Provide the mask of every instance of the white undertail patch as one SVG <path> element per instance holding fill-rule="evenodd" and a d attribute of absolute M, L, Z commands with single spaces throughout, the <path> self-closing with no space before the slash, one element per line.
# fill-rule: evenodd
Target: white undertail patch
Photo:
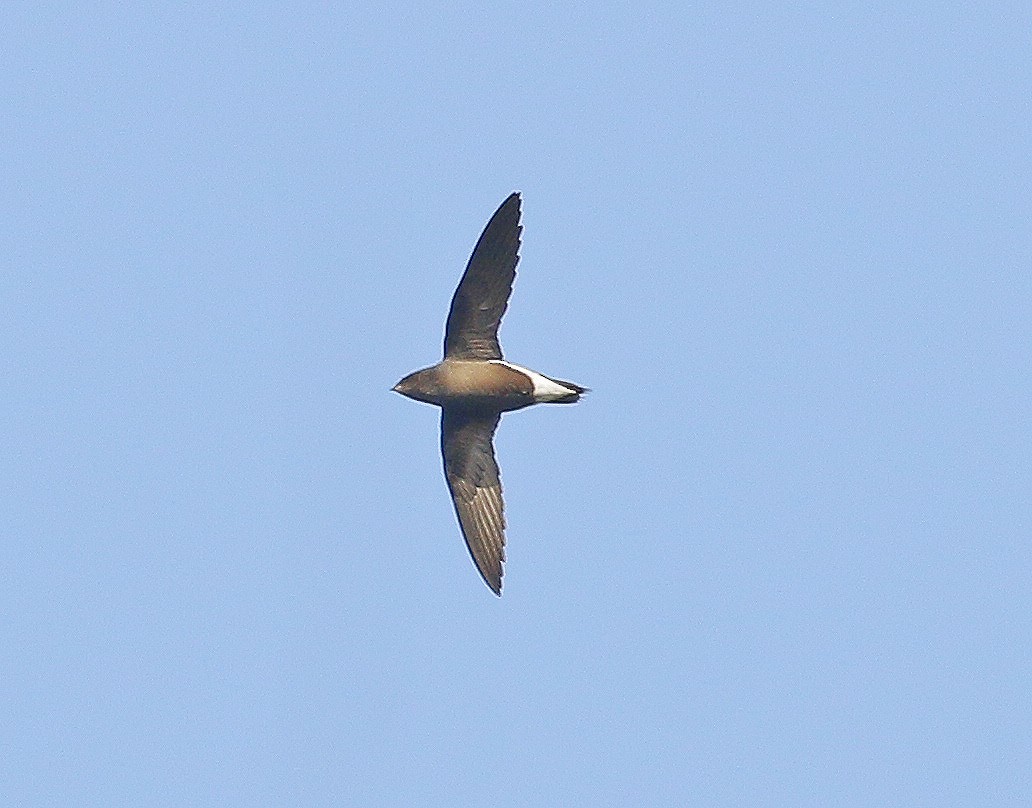
<path fill-rule="evenodd" d="M 500 364 L 525 374 L 531 379 L 533 386 L 533 395 L 536 402 L 547 402 L 556 401 L 577 393 L 576 390 L 566 387 L 530 369 L 507 362 L 503 360 L 493 359 L 488 361 Z"/>

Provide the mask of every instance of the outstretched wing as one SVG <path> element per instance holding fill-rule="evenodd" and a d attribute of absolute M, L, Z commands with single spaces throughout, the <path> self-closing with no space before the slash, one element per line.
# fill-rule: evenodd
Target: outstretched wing
<path fill-rule="evenodd" d="M 475 247 L 453 297 L 446 327 L 444 346 L 444 358 L 475 359 L 501 359 L 502 354 L 497 335 L 500 322 L 507 306 L 514 280 L 521 235 L 520 216 L 521 199 L 519 192 L 514 192 L 502 204 L 489 221 Z"/>
<path fill-rule="evenodd" d="M 502 491 L 498 466 L 495 459 L 492 440 L 501 413 L 442 408 L 441 439 L 445 473 L 463 535 L 472 558 L 484 580 L 496 595 L 501 595 L 505 542 Z"/>

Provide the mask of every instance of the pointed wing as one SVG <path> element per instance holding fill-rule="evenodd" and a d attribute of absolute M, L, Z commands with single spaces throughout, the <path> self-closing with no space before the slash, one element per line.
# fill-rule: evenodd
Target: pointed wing
<path fill-rule="evenodd" d="M 506 309 L 514 280 L 521 235 L 520 216 L 521 199 L 518 192 L 513 192 L 502 204 L 489 221 L 474 249 L 453 298 L 446 326 L 444 349 L 444 358 L 501 359 L 502 355 L 497 335 L 500 322 Z"/>
<path fill-rule="evenodd" d="M 485 582 L 497 595 L 501 595 L 505 542 L 502 491 L 498 467 L 494 455 L 492 439 L 500 418 L 500 413 L 443 408 L 441 430 L 444 469 L 462 532 L 472 558 Z"/>

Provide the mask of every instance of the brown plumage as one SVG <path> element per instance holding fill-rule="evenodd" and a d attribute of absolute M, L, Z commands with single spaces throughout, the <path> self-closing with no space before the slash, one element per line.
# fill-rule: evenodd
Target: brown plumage
<path fill-rule="evenodd" d="M 503 413 L 539 403 L 574 403 L 588 389 L 570 382 L 557 380 L 504 361 L 498 339 L 499 324 L 507 306 L 515 276 L 521 234 L 519 193 L 513 193 L 504 201 L 488 223 L 476 245 L 454 295 L 446 325 L 443 360 L 436 365 L 407 375 L 393 389 L 403 395 L 442 407 L 441 440 L 444 469 L 460 526 L 475 565 L 490 589 L 500 596 L 505 555 L 505 524 L 501 482 L 493 447 L 493 435 Z"/>

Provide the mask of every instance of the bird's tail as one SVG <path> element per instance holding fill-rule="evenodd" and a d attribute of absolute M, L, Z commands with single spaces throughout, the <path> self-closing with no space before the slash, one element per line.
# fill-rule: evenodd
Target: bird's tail
<path fill-rule="evenodd" d="M 561 386 L 569 390 L 569 394 L 559 397 L 550 399 L 548 403 L 574 403 L 578 401 L 580 397 L 590 391 L 590 389 L 568 381 L 547 377 L 552 381 Z"/>

